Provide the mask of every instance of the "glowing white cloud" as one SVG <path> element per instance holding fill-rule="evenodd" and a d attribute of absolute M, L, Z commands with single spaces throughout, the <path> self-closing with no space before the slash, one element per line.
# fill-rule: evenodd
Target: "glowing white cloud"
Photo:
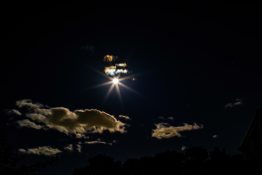
<path fill-rule="evenodd" d="M 45 107 L 44 109 L 43 105 L 35 104 L 31 101 L 27 100 L 16 101 L 19 108 L 26 108 L 29 110 L 24 115 L 27 119 L 16 121 L 20 127 L 24 127 L 36 129 L 54 129 L 58 131 L 69 135 L 73 135 L 77 137 L 84 137 L 88 133 L 103 133 L 104 131 L 108 131 L 112 133 L 116 132 L 123 133 L 125 132 L 125 124 L 119 120 L 117 120 L 114 116 L 102 111 L 95 109 L 87 109 L 71 111 L 69 109 L 62 107 L 49 108 Z"/>

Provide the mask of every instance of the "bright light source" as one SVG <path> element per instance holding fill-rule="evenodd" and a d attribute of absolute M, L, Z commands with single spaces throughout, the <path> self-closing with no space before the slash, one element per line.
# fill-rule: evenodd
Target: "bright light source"
<path fill-rule="evenodd" d="M 113 77 L 112 82 L 114 85 L 118 85 L 119 83 L 119 78 L 114 78 Z"/>

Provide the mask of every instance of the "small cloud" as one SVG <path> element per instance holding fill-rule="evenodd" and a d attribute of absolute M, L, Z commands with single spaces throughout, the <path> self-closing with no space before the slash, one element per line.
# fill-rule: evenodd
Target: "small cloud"
<path fill-rule="evenodd" d="M 25 120 L 21 120 L 17 121 L 18 126 L 21 127 L 30 128 L 37 129 L 38 130 L 43 128 L 43 126 L 37 124 L 27 119 L 23 119 Z"/>
<path fill-rule="evenodd" d="M 187 147 L 183 145 L 181 148 L 181 151 L 185 151 L 187 148 Z"/>
<path fill-rule="evenodd" d="M 215 139 L 219 137 L 217 136 L 219 135 L 215 134 L 211 137 Z"/>
<path fill-rule="evenodd" d="M 20 116 L 23 114 L 16 109 L 12 109 L 6 112 L 8 113 L 6 114 L 11 115 L 15 115 Z"/>
<path fill-rule="evenodd" d="M 238 98 L 236 99 L 232 102 L 228 103 L 224 106 L 226 109 L 229 109 L 237 107 L 243 105 L 243 100 Z"/>
<path fill-rule="evenodd" d="M 64 146 L 64 150 L 69 151 L 67 152 L 72 152 L 73 150 L 73 144 L 71 144 L 67 145 L 65 148 Z"/>
<path fill-rule="evenodd" d="M 156 129 L 153 129 L 152 136 L 158 139 L 166 139 L 174 137 L 181 137 L 181 132 L 196 130 L 202 129 L 203 127 L 203 125 L 199 125 L 195 123 L 191 125 L 186 123 L 184 125 L 180 126 L 170 126 L 169 124 L 165 123 L 157 123 L 156 125 L 155 123 Z"/>
<path fill-rule="evenodd" d="M 131 120 L 129 116 L 124 115 L 120 115 L 117 117 L 127 120 Z"/>
<path fill-rule="evenodd" d="M 50 156 L 54 156 L 60 153 L 62 153 L 62 151 L 56 148 L 54 148 L 47 146 L 41 146 L 43 147 L 32 148 L 26 149 L 22 149 L 22 148 L 18 150 L 19 152 L 24 154 L 39 155 Z"/>
<path fill-rule="evenodd" d="M 102 141 L 99 139 L 97 140 L 90 141 L 86 141 L 83 143 L 91 145 L 95 144 L 99 144 L 108 145 L 112 146 L 113 143 L 109 143 L 104 141 Z"/>
<path fill-rule="evenodd" d="M 82 146 L 80 141 L 76 146 L 76 151 L 80 153 L 81 153 L 82 149 Z"/>
<path fill-rule="evenodd" d="M 169 118 L 168 116 L 168 120 L 174 120 L 174 117 L 170 116 Z"/>
<path fill-rule="evenodd" d="M 38 103 L 34 103 L 29 99 L 22 99 L 24 100 L 20 100 L 16 102 L 16 106 L 19 108 L 24 108 L 24 107 L 33 109 L 42 108 L 43 106 L 43 105 Z"/>
<path fill-rule="evenodd" d="M 159 116 L 158 119 L 163 120 L 173 120 L 176 119 L 172 116 L 167 117 L 161 116 Z"/>

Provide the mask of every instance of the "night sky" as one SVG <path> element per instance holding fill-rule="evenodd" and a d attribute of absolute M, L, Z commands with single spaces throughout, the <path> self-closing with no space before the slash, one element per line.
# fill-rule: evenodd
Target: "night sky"
<path fill-rule="evenodd" d="M 8 142 L 17 150 L 48 146 L 61 150 L 67 145 L 73 144 L 74 149 L 70 153 L 64 152 L 58 154 L 64 158 L 45 172 L 64 172 L 63 166 L 68 165 L 66 169 L 72 169 L 77 165 L 85 165 L 84 160 L 97 153 L 104 153 L 121 160 L 153 154 L 172 149 L 180 149 L 185 147 L 200 146 L 209 149 L 216 147 L 224 148 L 231 153 L 237 152 L 243 138 L 257 108 L 261 107 L 262 89 L 261 77 L 262 73 L 261 64 L 261 9 L 254 4 L 200 4 L 174 5 L 167 8 L 151 8 L 147 7 L 125 8 L 93 6 L 84 4 L 55 4 L 51 5 L 35 4 L 7 4 L 1 12 L 2 47 L 1 56 L 1 110 L 8 111 L 15 109 L 22 114 L 14 118 L 14 111 L 2 116 L 8 127 L 7 131 Z M 25 109 L 20 109 L 15 103 L 23 99 L 32 99 L 32 104 L 40 103 L 45 106 L 41 108 L 63 107 L 73 111 L 79 109 L 95 109 L 106 112 L 125 124 L 126 132 L 85 133 L 86 138 L 78 138 L 74 135 L 66 134 L 55 129 L 39 129 L 17 126 L 17 122 L 21 116 L 25 118 L 27 113 Z M 120 101 L 115 88 L 106 100 L 105 99 L 109 86 L 95 87 L 109 79 L 102 75 L 104 67 L 103 59 L 108 53 L 126 59 L 130 70 L 135 80 L 123 80 L 124 84 L 133 89 L 136 93 L 120 87 L 121 95 Z M 152 137 L 152 133 L 157 124 L 165 123 L 162 127 L 175 127 L 190 125 L 194 129 L 183 130 L 169 138 L 160 138 Z M 91 140 L 101 141 L 96 144 L 82 144 Z M 118 117 L 120 115 L 128 116 L 130 120 Z M 76 151 L 80 143 L 82 150 Z"/>

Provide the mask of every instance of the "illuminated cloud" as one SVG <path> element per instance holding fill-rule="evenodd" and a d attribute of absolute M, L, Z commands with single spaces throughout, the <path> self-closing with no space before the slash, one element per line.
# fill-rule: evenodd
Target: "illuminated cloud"
<path fill-rule="evenodd" d="M 73 144 L 70 144 L 65 147 L 64 148 L 65 151 L 72 152 L 73 150 Z"/>
<path fill-rule="evenodd" d="M 191 125 L 186 123 L 182 126 L 170 126 L 169 124 L 165 123 L 159 123 L 155 124 L 156 128 L 154 130 L 153 128 L 152 137 L 159 139 L 166 139 L 174 137 L 181 137 L 181 132 L 196 130 L 204 128 L 203 127 L 203 125 L 199 125 L 195 123 Z"/>
<path fill-rule="evenodd" d="M 24 154 L 39 155 L 50 156 L 54 156 L 60 153 L 62 153 L 62 151 L 56 148 L 54 148 L 47 146 L 41 146 L 43 147 L 32 148 L 26 149 L 22 149 L 22 148 L 18 150 L 19 152 Z"/>
<path fill-rule="evenodd" d="M 120 115 L 117 117 L 127 120 L 131 120 L 129 116 L 121 115 Z"/>
<path fill-rule="evenodd" d="M 10 110 L 6 113 L 9 115 L 14 115 L 21 116 L 22 114 L 22 113 L 15 109 L 11 109 L 13 110 Z"/>
<path fill-rule="evenodd" d="M 36 129 L 54 129 L 60 132 L 64 133 L 68 135 L 73 135 L 78 138 L 83 137 L 88 133 L 103 133 L 104 131 L 108 131 L 112 133 L 116 132 L 123 133 L 125 132 L 125 124 L 115 118 L 114 116 L 102 111 L 95 109 L 87 109 L 71 111 L 68 109 L 63 107 L 47 108 L 40 104 L 36 104 L 29 100 L 21 100 L 16 103 L 19 108 L 24 108 L 28 109 L 28 112 L 24 114 L 26 118 L 25 120 L 21 120 L 17 121 L 18 125 L 21 127 L 26 127 Z"/>
<path fill-rule="evenodd" d="M 116 75 L 121 74 L 127 74 L 128 72 L 128 70 L 126 69 L 116 69 L 115 73 Z"/>
<path fill-rule="evenodd" d="M 76 151 L 80 153 L 82 150 L 82 146 L 80 141 L 76 146 Z"/>
<path fill-rule="evenodd" d="M 112 62 L 115 58 L 115 56 L 111 55 L 107 54 L 109 55 L 105 55 L 104 57 L 104 61 L 107 62 Z"/>
<path fill-rule="evenodd" d="M 104 141 L 95 140 L 93 141 L 89 141 L 83 142 L 86 144 L 108 144 L 108 143 Z"/>
<path fill-rule="evenodd" d="M 41 108 L 44 106 L 42 104 L 36 103 L 31 103 L 33 102 L 29 99 L 22 99 L 24 100 L 20 100 L 16 102 L 16 106 L 19 108 L 21 108 L 25 107 L 33 109 Z"/>
<path fill-rule="evenodd" d="M 103 141 L 102 140 L 98 138 L 97 140 L 91 140 L 93 141 L 89 140 L 91 141 L 85 141 L 84 143 L 89 145 L 93 145 L 98 144 L 108 145 L 112 146 L 113 144 L 114 142 L 115 144 L 115 139 L 113 142 L 109 142 Z"/>
<path fill-rule="evenodd" d="M 25 120 L 21 120 L 17 121 L 18 126 L 21 127 L 30 128 L 37 129 L 41 129 L 44 127 L 42 126 L 37 124 L 27 119 L 23 119 Z"/>
<path fill-rule="evenodd" d="M 118 67 L 127 67 L 127 63 L 119 63 L 115 65 Z"/>
<path fill-rule="evenodd" d="M 104 68 L 104 73 L 107 75 L 111 76 L 115 76 L 116 68 L 116 66 L 108 66 Z"/>

